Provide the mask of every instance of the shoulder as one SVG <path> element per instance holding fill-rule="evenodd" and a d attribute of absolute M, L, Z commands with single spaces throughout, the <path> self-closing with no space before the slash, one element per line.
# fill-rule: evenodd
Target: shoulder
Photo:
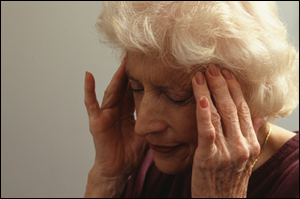
<path fill-rule="evenodd" d="M 295 137 L 295 140 L 298 136 L 298 143 L 299 143 L 299 137 L 298 135 L 297 137 L 299 131 L 295 132 L 289 131 L 280 127 L 275 125 L 271 125 L 272 129 L 272 134 L 273 134 L 271 138 L 270 139 L 271 146 L 274 151 L 274 153 L 278 151 L 283 145 L 287 143 L 287 142 Z M 296 140 L 295 141 L 297 142 Z M 299 145 L 298 146 L 299 148 Z"/>
<path fill-rule="evenodd" d="M 253 172 L 264 164 L 272 157 L 286 144 L 288 144 L 289 139 L 290 140 L 297 135 L 297 133 L 290 131 L 287 130 L 275 125 L 270 124 L 271 132 L 270 136 L 269 138 L 265 149 L 261 155 L 261 157 L 259 161 L 258 161 L 253 169 Z M 261 137 L 267 135 L 260 135 L 261 140 L 265 140 L 265 137 Z M 299 149 L 299 143 L 298 146 L 296 141 L 296 143 L 296 147 L 297 145 Z M 266 126 L 265 128 L 269 129 L 266 124 Z M 285 153 L 288 153 L 288 151 L 285 151 Z M 258 138 L 259 140 L 259 136 L 258 134 Z"/>
<path fill-rule="evenodd" d="M 299 197 L 299 133 L 288 132 L 283 139 L 282 135 L 280 141 L 280 136 L 274 139 L 273 144 L 274 149 L 276 149 L 275 153 L 262 165 L 258 169 L 254 171 L 249 181 L 248 194 L 249 197 Z M 273 129 L 276 130 L 277 126 Z"/>

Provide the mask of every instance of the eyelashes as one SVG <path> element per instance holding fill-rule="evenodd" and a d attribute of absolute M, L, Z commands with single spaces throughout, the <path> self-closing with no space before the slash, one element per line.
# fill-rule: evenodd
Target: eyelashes
<path fill-rule="evenodd" d="M 135 89 L 131 88 L 131 90 L 134 92 L 138 92 L 136 93 L 144 91 L 144 89 Z"/>
<path fill-rule="evenodd" d="M 168 96 L 166 97 L 170 99 L 169 100 L 173 102 L 173 103 L 180 104 L 184 104 L 189 98 L 182 100 L 175 100 L 171 98 Z"/>
<path fill-rule="evenodd" d="M 189 97 L 185 99 L 177 100 L 176 98 L 176 100 L 172 98 L 167 95 L 165 95 L 170 101 L 176 104 L 183 104 L 191 97 Z M 134 93 L 138 94 L 144 91 L 144 89 L 135 89 L 131 88 L 131 89 Z"/>

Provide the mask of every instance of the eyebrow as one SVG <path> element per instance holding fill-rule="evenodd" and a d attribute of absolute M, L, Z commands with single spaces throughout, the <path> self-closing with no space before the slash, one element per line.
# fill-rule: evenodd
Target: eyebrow
<path fill-rule="evenodd" d="M 191 78 L 193 78 L 192 77 L 188 78 L 182 81 L 183 83 L 184 84 L 179 86 L 178 84 L 177 86 L 182 88 L 186 91 L 190 90 L 189 87 L 191 87 L 191 83 L 187 83 L 187 82 L 191 82 Z M 125 63 L 125 72 L 128 78 L 129 79 L 136 82 L 140 82 L 140 81 L 133 77 L 129 70 L 127 69 L 128 67 L 127 68 L 127 63 Z M 177 88 L 166 86 L 168 87 L 164 86 L 157 86 L 163 89 L 170 90 L 174 90 Z M 188 79 L 190 80 L 187 80 Z"/>
<path fill-rule="evenodd" d="M 125 65 L 125 71 L 126 75 L 128 78 L 128 79 L 138 82 L 140 82 L 132 76 L 129 71 L 128 72 L 126 65 L 127 67 L 127 62 Z"/>

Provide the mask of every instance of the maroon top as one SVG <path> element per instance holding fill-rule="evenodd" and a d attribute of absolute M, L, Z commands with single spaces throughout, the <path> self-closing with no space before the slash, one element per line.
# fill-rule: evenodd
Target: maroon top
<path fill-rule="evenodd" d="M 286 198 L 295 197 L 299 198 L 299 133 L 287 142 L 266 162 L 263 165 L 253 172 L 249 180 L 247 196 L 252 198 L 255 197 L 261 198 L 262 197 L 277 197 Z M 160 172 L 154 164 L 152 152 L 149 150 L 141 167 L 132 174 L 122 195 L 122 197 L 131 198 L 142 197 L 155 198 L 164 198 L 168 197 L 173 198 L 177 198 L 181 197 L 186 198 L 191 197 L 191 176 L 192 166 L 182 173 L 175 175 L 170 175 Z"/>

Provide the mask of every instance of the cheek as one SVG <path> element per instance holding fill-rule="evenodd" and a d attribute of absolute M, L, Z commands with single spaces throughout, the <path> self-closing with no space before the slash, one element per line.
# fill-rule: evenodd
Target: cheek
<path fill-rule="evenodd" d="M 192 111 L 187 112 L 184 114 L 178 114 L 178 119 L 176 123 L 177 123 L 178 128 L 181 135 L 180 136 L 184 137 L 184 139 L 188 142 L 193 145 L 197 144 L 197 128 L 196 115 L 194 110 L 190 110 Z"/>
<path fill-rule="evenodd" d="M 195 146 L 193 145 L 197 146 L 197 129 L 196 110 L 195 111 L 196 106 L 195 103 L 191 103 L 184 106 L 170 107 L 169 106 L 169 110 L 173 112 L 168 115 L 172 116 L 169 118 L 173 121 L 172 122 L 171 126 L 178 137 L 185 142 L 189 144 Z"/>

